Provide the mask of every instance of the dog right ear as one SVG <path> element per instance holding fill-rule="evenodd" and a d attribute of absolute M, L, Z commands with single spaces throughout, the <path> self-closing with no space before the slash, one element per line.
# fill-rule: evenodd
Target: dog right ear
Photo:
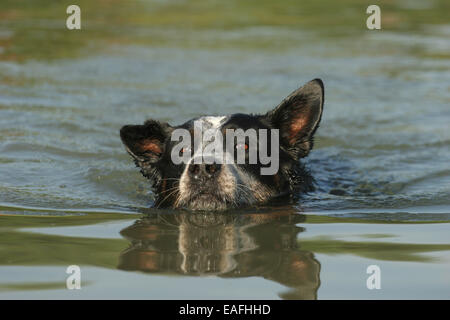
<path fill-rule="evenodd" d="M 280 141 L 286 148 L 293 158 L 298 159 L 307 156 L 313 146 L 313 140 L 314 134 L 320 122 L 323 110 L 324 96 L 324 89 L 323 82 L 319 79 L 314 79 L 293 92 L 286 98 L 273 110 L 268 112 L 264 117 L 276 128 L 280 129 Z"/>
<path fill-rule="evenodd" d="M 127 125 L 121 128 L 120 133 L 120 137 L 128 152 L 137 162 L 140 166 L 143 163 L 156 163 L 161 157 L 164 152 L 166 139 L 170 136 L 170 132 L 172 128 L 169 124 L 160 122 L 153 120 L 148 120 L 142 125 Z"/>

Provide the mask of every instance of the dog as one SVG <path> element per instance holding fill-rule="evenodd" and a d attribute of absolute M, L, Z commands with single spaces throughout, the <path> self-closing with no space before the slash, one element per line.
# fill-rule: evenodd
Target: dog
<path fill-rule="evenodd" d="M 151 180 L 155 196 L 155 207 L 210 211 L 253 206 L 273 202 L 299 199 L 300 194 L 314 191 L 314 179 L 299 159 L 305 158 L 313 147 L 315 133 L 321 120 L 324 101 L 324 85 L 320 79 L 314 79 L 293 92 L 276 107 L 265 114 L 235 114 L 224 116 L 204 116 L 190 120 L 178 126 L 172 126 L 165 122 L 150 119 L 141 125 L 124 125 L 120 131 L 120 137 L 127 151 L 132 157 L 144 176 Z M 202 143 L 198 144 L 195 138 L 200 133 L 200 142 L 216 142 L 226 133 L 226 149 L 223 153 L 222 146 L 208 153 L 202 153 L 208 148 Z M 194 135 L 194 141 L 184 141 L 182 145 L 174 138 L 174 134 L 181 131 Z M 256 135 L 244 135 L 244 138 L 228 138 L 228 132 L 257 132 Z M 269 160 L 273 162 L 269 164 L 260 151 L 270 150 Z M 274 172 L 263 174 L 263 170 L 269 169 L 269 165 L 275 168 Z M 234 152 L 242 154 L 241 162 L 237 161 Z M 255 138 L 256 144 L 250 148 L 251 137 Z M 271 139 L 267 139 L 263 134 L 271 133 Z M 207 139 L 202 134 L 207 132 L 211 133 Z M 257 155 L 250 161 L 253 155 Z"/>

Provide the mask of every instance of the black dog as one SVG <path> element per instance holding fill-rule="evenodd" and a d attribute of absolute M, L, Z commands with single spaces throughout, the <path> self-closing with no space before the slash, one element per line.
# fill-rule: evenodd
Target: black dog
<path fill-rule="evenodd" d="M 321 79 L 314 79 L 292 93 L 273 110 L 264 115 L 235 114 L 227 116 L 207 116 L 194 119 L 175 127 L 153 120 L 148 120 L 142 125 L 126 125 L 120 131 L 121 138 L 127 150 L 141 169 L 142 174 L 151 180 L 156 193 L 156 207 L 186 208 L 193 210 L 221 210 L 265 202 L 286 196 L 293 198 L 302 193 L 314 190 L 313 178 L 301 163 L 299 159 L 307 156 L 313 146 L 313 137 L 321 119 L 324 100 L 324 88 Z M 262 162 L 259 154 L 257 163 L 249 161 L 249 137 L 245 138 L 245 144 L 236 142 L 234 138 L 226 142 L 227 146 L 232 145 L 237 150 L 244 150 L 245 162 L 219 163 L 215 161 L 198 160 L 195 144 L 188 143 L 190 148 L 180 148 L 171 136 L 179 128 L 195 134 L 195 123 L 201 123 L 203 128 L 224 134 L 229 129 L 255 130 L 259 132 L 256 138 L 259 146 L 271 151 L 271 156 L 277 155 L 277 171 L 272 174 L 261 174 L 263 168 L 267 168 L 269 164 Z M 260 132 L 277 133 L 279 140 L 275 152 L 270 148 L 275 145 L 273 140 L 263 140 Z M 173 154 L 187 155 L 188 162 L 177 164 L 173 161 Z M 194 150 L 193 156 L 190 150 Z"/>

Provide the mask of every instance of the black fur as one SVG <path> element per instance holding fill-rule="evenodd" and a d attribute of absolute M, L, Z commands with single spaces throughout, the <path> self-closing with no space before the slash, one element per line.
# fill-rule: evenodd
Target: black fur
<path fill-rule="evenodd" d="M 170 140 L 171 133 L 175 128 L 193 129 L 193 119 L 179 126 L 174 127 L 154 120 L 148 120 L 142 125 L 126 125 L 120 130 L 121 139 L 143 175 L 151 180 L 156 194 L 156 206 L 211 210 L 223 209 L 265 202 L 285 196 L 294 199 L 300 194 L 314 190 L 314 179 L 299 160 L 308 155 L 313 146 L 315 133 L 321 120 L 324 98 L 324 87 L 321 79 L 315 79 L 293 92 L 275 108 L 264 115 L 233 114 L 227 117 L 217 130 L 234 129 L 278 129 L 280 134 L 279 163 L 279 171 L 273 175 L 260 175 L 261 164 L 235 164 L 232 169 L 234 176 L 228 173 L 228 178 L 216 178 L 204 179 L 200 184 L 186 178 L 189 164 L 175 165 L 171 160 L 171 151 L 176 142 Z M 241 189 L 223 191 L 226 179 L 237 185 L 243 185 Z M 181 186 L 181 181 L 188 181 Z M 240 180 L 243 175 L 246 179 Z"/>

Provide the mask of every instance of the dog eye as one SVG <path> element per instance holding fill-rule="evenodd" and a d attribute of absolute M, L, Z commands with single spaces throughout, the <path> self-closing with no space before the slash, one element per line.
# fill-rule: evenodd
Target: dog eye
<path fill-rule="evenodd" d="M 186 152 L 190 152 L 190 148 L 188 147 L 183 147 L 180 151 L 182 154 Z"/>
<path fill-rule="evenodd" d="M 246 144 L 239 143 L 241 144 L 237 144 L 236 147 L 237 150 L 242 150 L 242 149 L 244 150 L 248 150 L 248 145 Z"/>

